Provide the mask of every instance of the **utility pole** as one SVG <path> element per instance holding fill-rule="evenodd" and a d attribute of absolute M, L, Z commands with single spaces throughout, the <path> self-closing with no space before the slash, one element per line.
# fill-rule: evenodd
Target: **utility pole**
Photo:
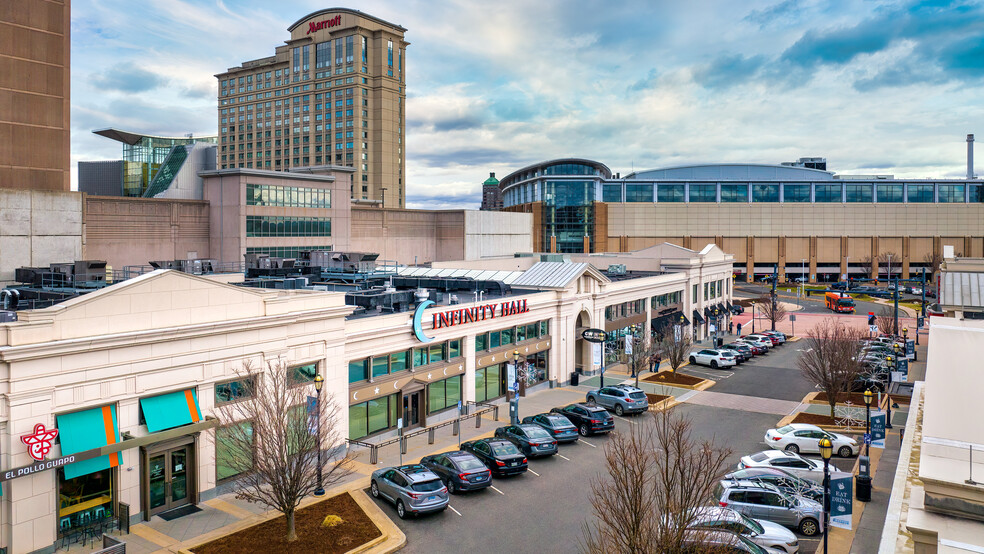
<path fill-rule="evenodd" d="M 775 264 L 772 282 L 771 299 L 772 306 L 772 310 L 771 314 L 774 314 L 770 317 L 771 325 L 771 330 L 775 332 L 775 319 L 774 315 L 776 311 L 777 297 L 777 290 L 776 292 L 778 277 L 778 266 L 779 265 Z"/>
<path fill-rule="evenodd" d="M 898 336 L 899 329 L 898 320 L 898 303 L 899 297 L 898 284 L 898 277 L 893 282 L 893 289 L 894 311 L 894 316 L 893 335 Z"/>

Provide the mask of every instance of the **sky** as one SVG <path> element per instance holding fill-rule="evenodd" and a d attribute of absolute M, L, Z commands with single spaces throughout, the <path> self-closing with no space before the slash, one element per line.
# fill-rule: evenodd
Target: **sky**
<path fill-rule="evenodd" d="M 596 159 L 623 176 L 631 171 L 700 163 L 740 162 L 773 164 L 809 156 L 827 157 L 828 169 L 842 174 L 889 174 L 905 178 L 960 178 L 966 175 L 966 134 L 976 132 L 984 142 L 984 12 L 983 1 L 825 1 L 501 0 L 495 3 L 459 0 L 366 1 L 345 5 L 299 0 L 73 0 L 72 5 L 72 136 L 73 189 L 79 160 L 120 159 L 121 144 L 91 133 L 105 127 L 172 136 L 217 134 L 216 74 L 249 60 L 269 56 L 289 37 L 288 26 L 312 12 L 334 6 L 354 8 L 407 28 L 406 107 L 407 208 L 478 208 L 482 183 L 492 171 L 500 178 L 529 164 L 561 157 Z"/>

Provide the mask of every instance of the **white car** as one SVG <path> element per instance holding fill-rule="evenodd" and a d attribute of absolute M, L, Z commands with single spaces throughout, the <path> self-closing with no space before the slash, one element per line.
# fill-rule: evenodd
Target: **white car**
<path fill-rule="evenodd" d="M 856 440 L 847 436 L 826 431 L 815 425 L 794 423 L 775 429 L 770 429 L 766 432 L 764 440 L 767 446 L 795 453 L 803 452 L 810 453 L 819 453 L 819 441 L 824 438 L 828 438 L 833 446 L 833 452 L 839 456 L 845 458 L 855 455 L 860 451 Z"/>
<path fill-rule="evenodd" d="M 720 367 L 731 367 L 737 365 L 737 359 L 732 351 L 724 350 L 703 349 L 692 353 L 689 357 L 690 363 L 710 366 L 712 368 L 716 369 Z"/>
<path fill-rule="evenodd" d="M 714 506 L 697 508 L 694 512 L 693 520 L 690 524 L 690 528 L 711 529 L 721 529 L 733 531 L 741 535 L 762 547 L 775 549 L 786 554 L 795 554 L 799 552 L 798 540 L 795 534 L 785 527 L 770 521 L 750 518 L 732 509 Z"/>
<path fill-rule="evenodd" d="M 791 452 L 779 450 L 766 450 L 742 458 L 737 467 L 741 469 L 759 467 L 775 468 L 784 470 L 798 477 L 818 483 L 823 483 L 823 462 L 805 458 Z M 841 471 L 832 464 L 829 464 L 829 472 Z"/>

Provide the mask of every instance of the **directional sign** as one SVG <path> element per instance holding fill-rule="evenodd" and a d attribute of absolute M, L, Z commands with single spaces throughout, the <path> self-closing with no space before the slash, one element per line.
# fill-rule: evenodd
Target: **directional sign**
<path fill-rule="evenodd" d="M 864 444 L 869 445 L 871 444 L 871 434 L 869 433 L 865 433 L 863 434 Z"/>
<path fill-rule="evenodd" d="M 796 314 L 790 314 L 790 320 L 791 322 L 795 322 L 796 320 Z"/>

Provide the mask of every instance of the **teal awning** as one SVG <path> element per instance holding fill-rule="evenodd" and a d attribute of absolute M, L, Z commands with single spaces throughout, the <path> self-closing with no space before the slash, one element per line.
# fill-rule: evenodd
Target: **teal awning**
<path fill-rule="evenodd" d="M 147 398 L 139 399 L 148 431 L 152 433 L 201 421 L 202 417 L 197 398 L 197 392 L 193 389 L 184 390 Z"/>
<path fill-rule="evenodd" d="M 115 404 L 68 414 L 56 415 L 56 423 L 61 444 L 62 456 L 99 448 L 120 442 L 117 414 Z M 68 464 L 64 468 L 66 480 L 121 465 L 121 453 L 117 452 L 112 454 Z"/>

